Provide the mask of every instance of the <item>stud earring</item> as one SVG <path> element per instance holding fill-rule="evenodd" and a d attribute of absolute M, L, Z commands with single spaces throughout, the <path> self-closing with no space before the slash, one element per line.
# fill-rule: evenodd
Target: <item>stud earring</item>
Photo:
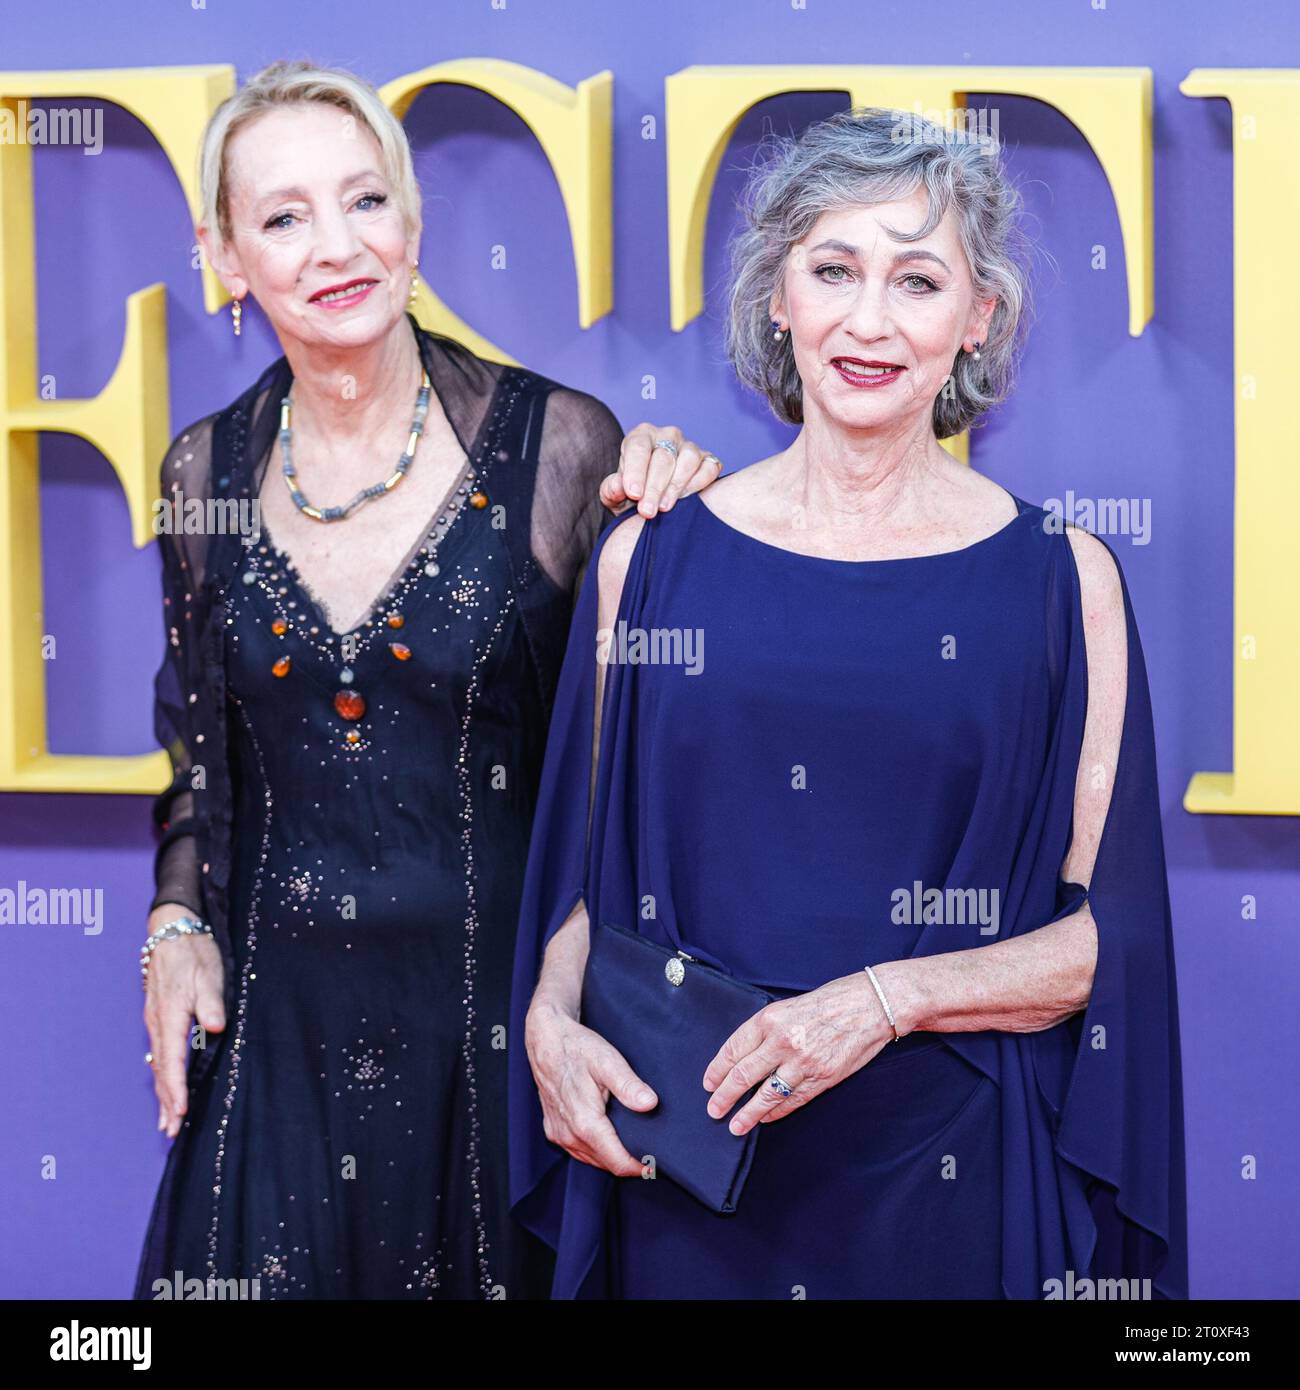
<path fill-rule="evenodd" d="M 234 334 L 237 337 L 241 336 L 242 304 L 240 298 L 233 298 L 231 306 Z"/>

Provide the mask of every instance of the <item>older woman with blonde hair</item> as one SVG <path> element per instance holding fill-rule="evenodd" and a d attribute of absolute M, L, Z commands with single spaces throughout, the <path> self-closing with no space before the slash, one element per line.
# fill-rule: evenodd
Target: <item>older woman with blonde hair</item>
<path fill-rule="evenodd" d="M 1015 194 L 995 146 L 890 111 L 845 112 L 773 147 L 750 181 L 735 256 L 729 342 L 736 373 L 798 430 L 790 444 L 656 518 L 627 517 L 605 533 L 572 633 L 550 739 L 524 898 L 515 981 L 511 1188 L 518 1216 L 558 1250 L 554 1296 L 652 1298 L 1087 1298 L 1097 1278 L 1128 1279 L 1123 1296 L 1187 1296 L 1181 1083 L 1172 942 L 1146 672 L 1126 588 L 1110 548 L 954 460 L 939 442 L 974 424 L 1010 390 L 1027 281 Z M 692 663 L 673 662 L 671 634 L 695 634 Z"/>
<path fill-rule="evenodd" d="M 178 433 L 162 465 L 163 497 L 254 504 L 210 513 L 258 516 L 251 529 L 163 537 L 167 651 L 156 681 L 157 735 L 172 757 L 175 778 L 155 806 L 162 833 L 145 951 L 146 1014 L 161 1128 L 174 1138 L 139 1267 L 136 1294 L 256 1280 L 260 1297 L 524 1297 L 546 1290 L 550 1255 L 514 1224 L 507 1209 L 504 1044 L 517 909 L 541 758 L 575 591 L 605 511 L 631 497 L 650 515 L 721 469 L 671 429 L 638 426 L 620 459 L 621 428 L 599 400 L 529 371 L 484 360 L 409 315 L 421 234 L 421 199 L 404 131 L 371 86 L 349 73 L 301 62 L 270 65 L 215 111 L 202 141 L 202 248 L 231 293 L 235 333 L 252 295 L 284 350 L 236 400 Z"/>

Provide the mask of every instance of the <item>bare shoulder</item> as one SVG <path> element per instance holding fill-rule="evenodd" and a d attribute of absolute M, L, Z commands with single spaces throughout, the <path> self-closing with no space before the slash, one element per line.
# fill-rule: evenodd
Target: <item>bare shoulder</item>
<path fill-rule="evenodd" d="M 1084 529 L 1068 523 L 1065 529 L 1075 557 L 1079 579 L 1087 665 L 1087 712 L 1079 756 L 1074 809 L 1074 836 L 1063 869 L 1064 878 L 1089 886 L 1107 816 L 1121 749 L 1127 702 L 1128 649 L 1125 607 L 1119 567 L 1106 544 Z"/>
<path fill-rule="evenodd" d="M 1085 629 L 1088 633 L 1117 627 L 1122 632 L 1125 626 L 1123 594 L 1118 566 L 1110 550 L 1100 539 L 1083 528 L 1067 522 L 1065 531 L 1072 548 L 1079 577 Z"/>
<path fill-rule="evenodd" d="M 788 504 L 781 500 L 777 473 L 784 454 L 777 454 L 738 468 L 720 477 L 700 494 L 700 502 L 726 522 L 743 530 L 762 532 L 765 528 L 765 518 L 778 513 L 783 521 L 788 512 Z"/>
<path fill-rule="evenodd" d="M 633 510 L 617 521 L 605 537 L 601 546 L 597 569 L 600 619 L 600 626 L 605 627 L 611 625 L 617 612 L 630 562 L 647 520 Z"/>
<path fill-rule="evenodd" d="M 1009 490 L 973 467 L 952 460 L 950 477 L 957 485 L 962 513 L 982 531 L 1005 524 L 1017 516 L 1017 504 Z"/>

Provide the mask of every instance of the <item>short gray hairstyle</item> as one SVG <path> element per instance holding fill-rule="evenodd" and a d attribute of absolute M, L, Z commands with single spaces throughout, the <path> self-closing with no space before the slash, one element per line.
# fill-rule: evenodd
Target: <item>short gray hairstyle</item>
<path fill-rule="evenodd" d="M 937 439 L 960 434 L 1010 393 L 1020 344 L 1027 329 L 1030 294 L 1027 242 L 1018 224 L 1023 200 L 1004 172 L 999 145 L 990 135 L 945 127 L 904 111 L 859 107 L 810 125 L 798 138 L 769 136 L 762 144 L 740 202 L 744 224 L 731 243 L 732 278 L 726 336 L 727 353 L 741 382 L 765 396 L 779 420 L 797 425 L 803 421 L 802 388 L 789 335 L 774 341 L 769 305 L 781 285 L 789 250 L 809 233 L 821 215 L 831 209 L 872 204 L 908 197 L 923 182 L 929 197 L 929 215 L 921 228 L 897 239 L 912 242 L 929 235 L 953 206 L 977 299 L 997 297 L 979 362 L 959 347 L 949 383 L 934 401 L 933 422 Z"/>
<path fill-rule="evenodd" d="M 343 69 L 318 66 L 308 60 L 279 60 L 262 69 L 217 108 L 204 130 L 199 157 L 199 175 L 203 222 L 228 244 L 232 234 L 225 152 L 230 138 L 239 130 L 270 110 L 315 102 L 336 107 L 373 134 L 381 150 L 384 173 L 409 232 L 420 228 L 422 201 L 405 130 L 370 83 Z"/>

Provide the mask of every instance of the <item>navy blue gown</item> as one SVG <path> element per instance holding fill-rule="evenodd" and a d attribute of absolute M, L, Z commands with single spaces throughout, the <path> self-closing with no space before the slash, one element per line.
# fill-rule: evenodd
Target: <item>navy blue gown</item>
<path fill-rule="evenodd" d="M 515 977 L 511 1094 L 512 1198 L 517 1215 L 556 1249 L 555 1298 L 1046 1298 L 1060 1281 L 1118 1277 L 1154 1281 L 1146 1296 L 1186 1297 L 1181 1085 L 1173 955 L 1146 676 L 1128 595 L 1128 698 L 1116 784 L 1090 888 L 1063 881 L 1086 708 L 1086 657 L 1073 549 L 1042 509 L 1017 499 L 1015 520 L 961 551 L 860 563 L 798 555 L 731 528 L 697 495 L 646 525 L 631 561 L 618 617 L 628 630 L 697 632 L 696 664 L 610 664 L 590 828 L 587 824 L 596 661 L 596 585 L 588 585 L 575 620 L 550 739 L 524 895 Z M 784 996 L 884 961 L 976 948 L 1035 929 L 1092 901 L 1100 954 L 1088 1010 L 1038 1034 L 915 1032 L 800 1109 L 759 1129 L 752 1168 L 736 1213 L 715 1214 L 668 1179 L 614 1178 L 547 1143 L 522 1041 L 522 1020 L 546 944 L 581 896 L 592 919 L 621 924 Z"/>

